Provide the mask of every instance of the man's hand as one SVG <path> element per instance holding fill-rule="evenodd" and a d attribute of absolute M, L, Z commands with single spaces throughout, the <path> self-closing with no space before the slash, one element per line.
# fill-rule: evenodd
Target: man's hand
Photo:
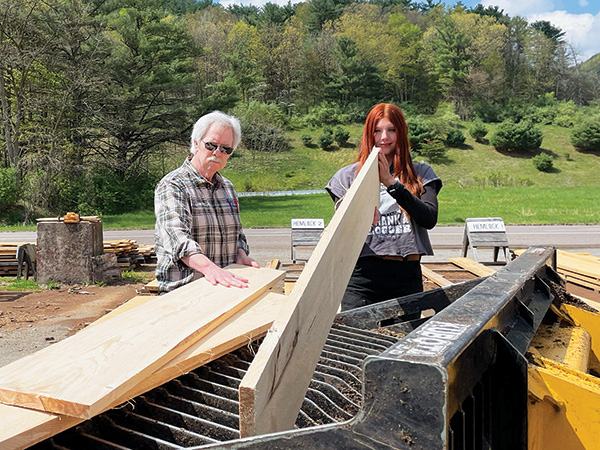
<path fill-rule="evenodd" d="M 238 248 L 237 252 L 237 256 L 236 263 L 239 264 L 251 266 L 256 268 L 260 267 L 258 263 L 252 258 L 248 256 L 244 250 L 240 248 Z"/>
<path fill-rule="evenodd" d="M 217 285 L 219 284 L 227 287 L 248 288 L 248 280 L 242 277 L 236 275 L 219 267 L 204 255 L 200 254 L 196 254 L 182 258 L 182 261 L 191 268 L 203 274 L 207 281 L 213 285 Z"/>

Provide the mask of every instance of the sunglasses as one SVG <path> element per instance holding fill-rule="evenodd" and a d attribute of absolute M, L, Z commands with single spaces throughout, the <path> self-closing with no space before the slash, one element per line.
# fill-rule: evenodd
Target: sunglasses
<path fill-rule="evenodd" d="M 203 142 L 205 147 L 207 151 L 213 152 L 218 149 L 221 153 L 225 154 L 230 155 L 233 153 L 234 149 L 235 148 L 223 145 L 219 145 L 215 143 L 211 142 L 200 141 Z"/>

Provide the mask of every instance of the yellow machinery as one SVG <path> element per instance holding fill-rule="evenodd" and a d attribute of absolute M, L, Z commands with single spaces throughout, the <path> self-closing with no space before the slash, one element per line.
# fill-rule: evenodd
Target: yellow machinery
<path fill-rule="evenodd" d="M 600 448 L 600 380 L 597 376 L 600 372 L 600 314 L 567 304 L 562 304 L 560 310 L 559 321 L 553 325 L 540 328 L 530 347 L 530 363 L 528 369 L 529 404 L 528 409 L 528 447 L 532 450 L 561 450 L 596 449 Z"/>

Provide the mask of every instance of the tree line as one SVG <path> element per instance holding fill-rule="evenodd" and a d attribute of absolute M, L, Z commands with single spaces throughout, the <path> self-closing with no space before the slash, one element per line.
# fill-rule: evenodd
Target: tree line
<path fill-rule="evenodd" d="M 299 4 L 225 7 L 207 0 L 0 0 L 0 99 L 2 131 L 0 138 L 0 207 L 22 206 L 19 214 L 31 215 L 77 210 L 87 214 L 120 212 L 150 205 L 157 174 L 152 159 L 170 143 L 185 144 L 195 118 L 216 108 L 242 116 L 249 140 L 260 146 L 280 128 L 336 122 L 360 122 L 372 104 L 382 101 L 395 102 L 419 113 L 433 112 L 446 101 L 463 120 L 501 121 L 506 110 L 537 101 L 551 93 L 556 99 L 578 105 L 596 102 L 600 96 L 598 73 L 586 69 L 560 29 L 544 21 L 529 23 L 521 17 L 510 17 L 497 7 L 465 7 L 461 2 L 449 7 L 432 0 L 418 3 L 411 0 L 308 0 Z"/>

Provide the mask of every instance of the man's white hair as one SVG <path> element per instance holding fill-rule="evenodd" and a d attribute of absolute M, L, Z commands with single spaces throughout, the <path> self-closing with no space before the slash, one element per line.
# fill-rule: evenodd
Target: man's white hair
<path fill-rule="evenodd" d="M 191 146 L 190 150 L 193 155 L 195 153 L 194 146 L 194 141 L 200 142 L 210 127 L 214 124 L 225 127 L 231 128 L 233 132 L 233 149 L 237 148 L 241 140 L 241 127 L 239 121 L 236 117 L 226 114 L 220 111 L 214 111 L 201 117 L 194 125 L 191 137 Z"/>

